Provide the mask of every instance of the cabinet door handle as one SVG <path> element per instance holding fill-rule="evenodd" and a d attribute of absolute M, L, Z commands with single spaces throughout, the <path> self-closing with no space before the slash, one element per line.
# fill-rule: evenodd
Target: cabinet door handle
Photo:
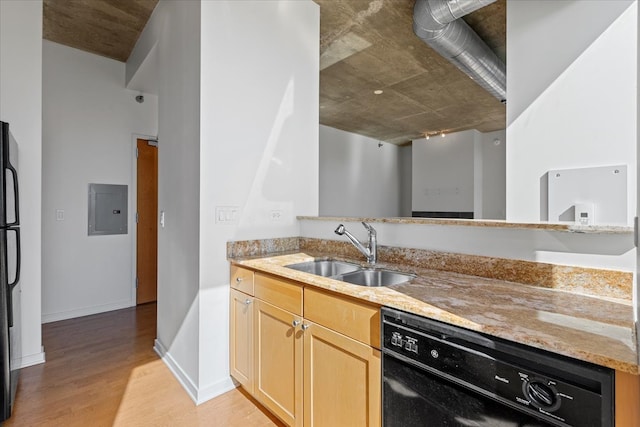
<path fill-rule="evenodd" d="M 237 277 L 236 280 L 237 283 L 239 283 L 243 281 L 243 278 L 241 277 Z"/>
<path fill-rule="evenodd" d="M 309 329 L 310 325 L 306 324 L 302 324 L 301 328 L 303 331 Z"/>
<path fill-rule="evenodd" d="M 293 320 L 292 325 L 294 328 L 298 326 L 301 322 L 300 320 Z"/>
<path fill-rule="evenodd" d="M 250 299 L 246 299 L 244 303 L 246 304 L 244 305 L 248 305 L 251 304 L 252 301 Z"/>

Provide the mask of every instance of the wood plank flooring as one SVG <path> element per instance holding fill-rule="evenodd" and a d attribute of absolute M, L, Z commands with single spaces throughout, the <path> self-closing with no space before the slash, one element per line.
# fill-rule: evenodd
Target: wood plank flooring
<path fill-rule="evenodd" d="M 240 389 L 233 390 L 197 407 L 153 350 L 153 344 L 156 334 L 156 303 L 151 303 L 137 307 L 43 325 L 43 340 L 47 359 L 47 363 L 22 369 L 13 416 L 2 425 L 7 427 L 18 426 L 230 426 L 281 426 L 283 425 Z"/>

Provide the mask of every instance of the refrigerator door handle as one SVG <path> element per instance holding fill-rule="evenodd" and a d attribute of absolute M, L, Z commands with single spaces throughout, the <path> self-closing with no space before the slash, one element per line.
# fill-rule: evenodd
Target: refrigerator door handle
<path fill-rule="evenodd" d="M 15 277 L 13 281 L 7 284 L 7 309 L 8 323 L 10 328 L 14 326 L 13 294 L 14 287 L 18 284 L 20 276 L 21 264 L 20 236 L 20 228 L 6 228 L 7 235 L 10 232 L 16 232 L 16 266 Z"/>
<path fill-rule="evenodd" d="M 7 162 L 7 169 L 11 172 L 12 176 L 13 185 L 14 201 L 15 221 L 5 224 L 8 226 L 15 226 L 19 225 L 19 206 L 18 177 L 16 169 L 11 164 Z"/>
<path fill-rule="evenodd" d="M 9 283 L 9 292 L 18 284 L 20 278 L 21 262 L 21 253 L 20 232 L 20 228 L 7 228 L 7 233 L 12 231 L 16 233 L 16 267 L 15 278 L 13 282 Z"/>

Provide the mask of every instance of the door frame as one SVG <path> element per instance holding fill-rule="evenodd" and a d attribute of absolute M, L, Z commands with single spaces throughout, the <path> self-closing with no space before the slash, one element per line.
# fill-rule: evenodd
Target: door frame
<path fill-rule="evenodd" d="M 131 149 L 132 169 L 131 190 L 129 194 L 129 206 L 131 206 L 129 214 L 129 222 L 132 226 L 129 227 L 129 232 L 132 233 L 132 248 L 131 283 L 130 306 L 137 306 L 137 300 L 136 282 L 137 272 L 137 230 L 136 213 L 138 209 L 137 204 L 137 155 L 136 157 L 137 143 L 138 139 L 159 141 L 157 136 L 133 133 L 132 136 Z"/>

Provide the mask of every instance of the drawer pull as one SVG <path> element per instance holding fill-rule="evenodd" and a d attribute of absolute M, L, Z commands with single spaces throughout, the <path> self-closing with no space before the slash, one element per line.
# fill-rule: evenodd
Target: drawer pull
<path fill-rule="evenodd" d="M 298 326 L 301 322 L 300 320 L 293 320 L 292 325 L 294 328 Z"/>
<path fill-rule="evenodd" d="M 244 305 L 248 305 L 251 304 L 252 301 L 250 299 L 246 299 L 244 303 L 246 304 Z"/>
<path fill-rule="evenodd" d="M 239 283 L 243 281 L 243 278 L 241 277 L 237 277 L 236 280 L 237 283 Z"/>

